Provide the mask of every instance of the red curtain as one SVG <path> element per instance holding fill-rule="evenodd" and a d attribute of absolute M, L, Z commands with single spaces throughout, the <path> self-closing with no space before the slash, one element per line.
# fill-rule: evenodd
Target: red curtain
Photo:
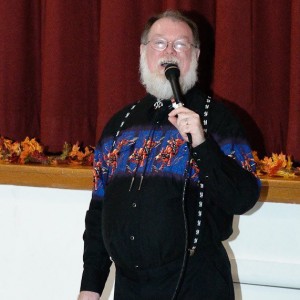
<path fill-rule="evenodd" d="M 285 1 L 233 0 L 164 0 L 135 1 L 73 0 L 30 1 L 24 0 L 0 0 L 0 134 L 16 140 L 23 140 L 26 136 L 36 137 L 53 152 L 61 150 L 64 142 L 80 142 L 84 145 L 94 145 L 108 119 L 121 107 L 143 96 L 145 91 L 139 82 L 138 68 L 140 35 L 147 18 L 166 9 L 178 9 L 186 11 L 200 26 L 201 52 L 199 69 L 200 83 L 205 90 L 212 90 L 215 96 L 225 101 L 236 113 L 243 123 L 252 146 L 262 155 L 282 151 L 293 156 L 295 160 L 300 161 L 300 23 L 300 0 Z"/>

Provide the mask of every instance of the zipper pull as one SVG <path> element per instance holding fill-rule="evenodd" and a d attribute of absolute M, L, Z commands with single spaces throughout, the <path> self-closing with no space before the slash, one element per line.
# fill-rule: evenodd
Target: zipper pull
<path fill-rule="evenodd" d="M 141 190 L 141 188 L 144 176 L 142 174 L 141 176 L 140 183 L 138 189 L 139 190 Z"/>
<path fill-rule="evenodd" d="M 132 177 L 129 189 L 129 193 L 131 191 L 135 178 L 136 177 Z"/>

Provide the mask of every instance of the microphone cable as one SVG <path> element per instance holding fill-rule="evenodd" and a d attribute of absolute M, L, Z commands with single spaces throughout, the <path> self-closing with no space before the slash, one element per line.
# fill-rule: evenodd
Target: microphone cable
<path fill-rule="evenodd" d="M 185 242 L 183 259 L 179 276 L 174 292 L 172 296 L 171 300 L 176 300 L 177 297 L 182 283 L 184 274 L 186 270 L 186 264 L 188 255 L 188 242 L 189 238 L 188 229 L 188 223 L 187 219 L 185 202 L 186 198 L 186 189 L 189 178 L 190 170 L 190 159 L 191 143 L 188 143 L 189 151 L 189 153 L 187 163 L 184 174 L 184 181 L 182 195 L 181 201 L 182 207 L 182 211 L 184 223 L 185 238 Z"/>

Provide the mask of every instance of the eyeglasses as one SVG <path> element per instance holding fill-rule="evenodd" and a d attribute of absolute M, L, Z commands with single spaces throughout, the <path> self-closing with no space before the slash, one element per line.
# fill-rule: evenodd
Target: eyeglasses
<path fill-rule="evenodd" d="M 169 46 L 167 45 L 171 43 L 173 48 L 176 52 L 184 52 L 190 49 L 191 45 L 192 46 L 195 48 L 197 48 L 198 47 L 184 39 L 179 39 L 172 42 L 173 41 L 167 41 L 166 39 L 160 38 L 155 38 L 151 40 L 150 40 L 146 43 L 144 45 L 150 44 L 151 47 L 155 50 L 159 51 L 163 51 Z"/>

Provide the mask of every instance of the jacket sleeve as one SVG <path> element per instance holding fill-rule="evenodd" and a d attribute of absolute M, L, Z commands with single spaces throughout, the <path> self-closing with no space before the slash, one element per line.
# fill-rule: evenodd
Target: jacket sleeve
<path fill-rule="evenodd" d="M 106 154 L 104 152 L 105 147 L 100 144 L 99 143 L 95 150 L 94 167 L 94 187 L 89 208 L 86 214 L 85 223 L 85 231 L 83 236 L 84 242 L 84 252 L 83 257 L 84 267 L 80 290 L 83 291 L 92 291 L 101 294 L 104 288 L 109 272 L 111 264 L 111 261 L 104 245 L 102 234 L 102 209 L 104 198 L 104 190 L 107 173 L 107 166 L 104 159 Z"/>
<path fill-rule="evenodd" d="M 255 164 L 250 147 L 244 136 L 243 130 L 240 124 L 226 108 L 222 105 L 218 105 L 217 107 L 213 107 L 208 124 L 212 124 L 208 129 L 208 133 L 206 141 L 193 149 L 191 154 L 200 169 L 200 177 L 205 186 L 205 192 L 208 193 L 208 198 L 218 207 L 229 215 L 239 214 L 243 214 L 253 207 L 259 198 L 260 188 L 260 181 L 255 175 Z"/>

